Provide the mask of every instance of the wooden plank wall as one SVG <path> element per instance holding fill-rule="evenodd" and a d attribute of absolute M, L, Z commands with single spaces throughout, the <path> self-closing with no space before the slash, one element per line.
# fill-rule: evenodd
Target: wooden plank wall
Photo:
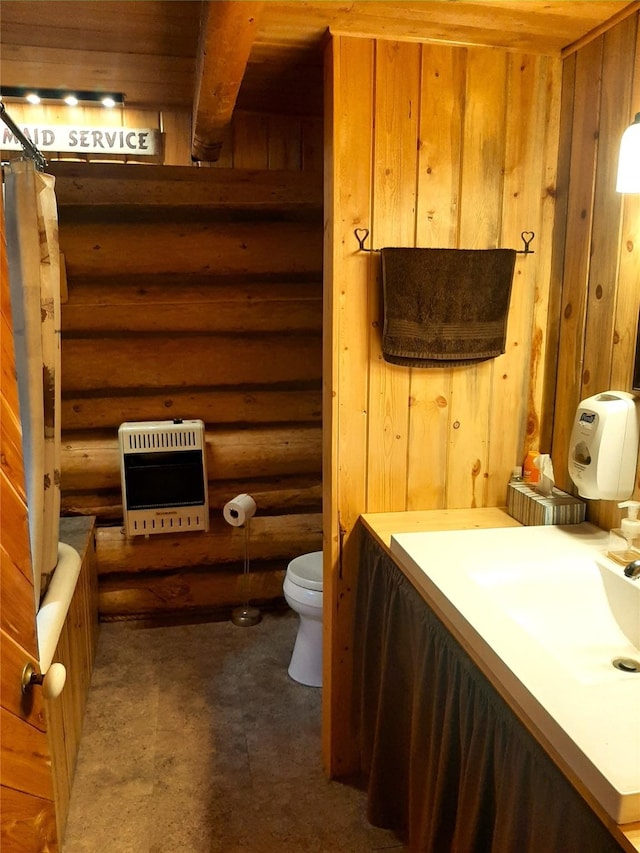
<path fill-rule="evenodd" d="M 640 24 L 636 13 L 564 60 L 562 135 L 564 151 L 560 169 L 553 289 L 556 299 L 552 306 L 555 334 L 559 340 L 552 449 L 559 485 L 570 490 L 571 484 L 566 470 L 569 440 L 575 409 L 581 400 L 608 389 L 630 390 L 640 301 L 640 196 L 616 194 L 615 187 L 619 141 L 623 132 L 640 110 Z M 621 513 L 614 501 L 588 501 L 588 518 L 606 530 L 618 525 Z M 640 500 L 640 467 L 634 497 Z"/>
<path fill-rule="evenodd" d="M 318 171 L 322 169 L 322 120 L 312 116 L 305 117 L 256 113 L 238 110 L 234 114 L 219 160 L 213 163 L 194 163 L 191 158 L 191 110 L 152 110 L 88 107 L 76 107 L 22 104 L 15 102 L 6 105 L 10 115 L 20 127 L 31 124 L 64 125 L 108 127 L 143 127 L 161 130 L 164 149 L 161 156 L 153 158 L 139 156 L 99 154 L 85 155 L 67 152 L 45 152 L 48 162 L 68 161 L 100 163 L 115 162 L 192 166 L 219 168 L 234 168 Z M 17 156 L 17 152 L 1 152 L 3 160 Z"/>
<path fill-rule="evenodd" d="M 324 755 L 329 772 L 338 776 L 355 769 L 349 720 L 352 591 L 355 575 L 353 528 L 359 513 L 504 505 L 509 474 L 529 448 L 540 448 L 547 412 L 543 395 L 562 67 L 559 59 L 501 50 L 342 38 L 333 38 L 327 64 L 325 149 L 327 174 L 325 282 L 325 591 L 326 609 Z M 357 252 L 354 228 L 369 228 L 369 245 L 476 248 L 521 247 L 521 231 L 535 231 L 534 255 L 517 257 L 505 355 L 476 365 L 443 369 L 406 369 L 382 361 L 380 255 Z"/>
<path fill-rule="evenodd" d="M 4 218 L 0 194 L 0 341 L 1 353 L 0 429 L 1 433 L 0 468 L 0 500 L 2 508 L 2 528 L 0 546 L 0 584 L 2 592 L 0 615 L 0 847 L 7 853 L 40 850 L 54 851 L 58 849 L 54 808 L 54 795 L 44 702 L 40 687 L 23 697 L 21 690 L 21 676 L 24 665 L 29 662 L 38 670 L 38 652 L 35 631 L 35 605 L 30 552 L 22 451 L 22 443 L 13 344 L 13 336 L 5 244 Z"/>
<path fill-rule="evenodd" d="M 322 174 L 317 168 L 321 139 L 304 146 L 300 121 L 290 154 L 273 154 L 274 134 L 249 134 L 233 148 L 233 167 L 207 169 L 71 164 L 53 166 L 60 212 L 60 240 L 66 263 L 69 298 L 63 308 L 63 512 L 96 515 L 100 613 L 104 617 L 144 617 L 227 608 L 242 601 L 243 530 L 229 527 L 222 519 L 223 503 L 242 491 L 255 497 L 259 509 L 251 527 L 251 598 L 269 602 L 281 598 L 284 571 L 290 558 L 321 546 L 321 506 Z M 159 420 L 176 417 L 205 420 L 211 525 L 209 533 L 127 538 L 123 537 L 117 430 L 122 421 Z"/>
<path fill-rule="evenodd" d="M 80 745 L 85 712 L 90 686 L 98 639 L 97 580 L 95 553 L 94 520 L 90 518 L 61 518 L 60 540 L 75 548 L 81 558 L 81 568 L 68 613 L 59 638 L 53 661 L 64 665 L 67 673 L 66 683 L 61 695 L 55 699 L 45 699 L 48 738 L 52 764 L 58 838 L 64 839 L 72 787 Z"/>

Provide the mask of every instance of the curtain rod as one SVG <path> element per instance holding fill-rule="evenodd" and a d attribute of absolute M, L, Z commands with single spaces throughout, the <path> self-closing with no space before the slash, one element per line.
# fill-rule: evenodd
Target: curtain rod
<path fill-rule="evenodd" d="M 38 171 L 44 171 L 47 165 L 47 161 L 39 150 L 24 134 L 18 127 L 8 114 L 4 104 L 0 102 L 0 117 L 20 143 L 24 151 L 34 162 Z"/>

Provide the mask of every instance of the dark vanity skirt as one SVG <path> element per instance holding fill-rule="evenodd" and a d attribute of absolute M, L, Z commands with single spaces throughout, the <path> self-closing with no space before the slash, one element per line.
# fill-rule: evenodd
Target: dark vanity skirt
<path fill-rule="evenodd" d="M 395 830 L 412 851 L 471 853 L 607 853 L 622 850 L 603 824 L 561 773 L 379 545 L 364 534 L 356 604 L 354 685 L 356 714 L 355 729 L 359 731 L 361 766 L 368 779 L 368 819 L 377 826 Z"/>

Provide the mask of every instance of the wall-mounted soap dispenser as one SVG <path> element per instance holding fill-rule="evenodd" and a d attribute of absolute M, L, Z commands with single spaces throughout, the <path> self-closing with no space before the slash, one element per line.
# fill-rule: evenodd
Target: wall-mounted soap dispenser
<path fill-rule="evenodd" d="M 579 495 L 587 499 L 624 500 L 630 498 L 634 490 L 640 430 L 640 416 L 639 401 L 631 394 L 621 391 L 607 391 L 585 399 L 578 405 L 570 440 L 568 468 L 570 477 L 578 489 Z"/>

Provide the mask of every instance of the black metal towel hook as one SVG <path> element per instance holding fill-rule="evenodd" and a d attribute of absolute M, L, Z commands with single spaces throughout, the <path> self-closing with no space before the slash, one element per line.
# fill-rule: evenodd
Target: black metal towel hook
<path fill-rule="evenodd" d="M 364 228 L 357 228 L 353 231 L 359 246 L 359 251 L 372 253 L 381 251 L 378 249 L 366 248 L 364 244 L 370 233 L 368 229 Z M 524 249 L 516 250 L 516 254 L 522 254 L 526 255 L 530 254 L 534 254 L 534 250 L 529 247 L 535 236 L 535 233 L 531 231 L 522 231 L 521 236 L 524 245 Z"/>
<path fill-rule="evenodd" d="M 531 231 L 524 231 L 520 233 L 524 245 L 524 249 L 516 251 L 519 254 L 532 254 L 535 252 L 529 248 L 531 243 L 535 237 L 535 233 Z"/>
<path fill-rule="evenodd" d="M 359 245 L 359 251 L 368 252 L 375 252 L 380 250 L 369 249 L 371 248 L 365 248 L 364 244 L 370 233 L 368 229 L 364 228 L 355 228 L 354 233 Z"/>

